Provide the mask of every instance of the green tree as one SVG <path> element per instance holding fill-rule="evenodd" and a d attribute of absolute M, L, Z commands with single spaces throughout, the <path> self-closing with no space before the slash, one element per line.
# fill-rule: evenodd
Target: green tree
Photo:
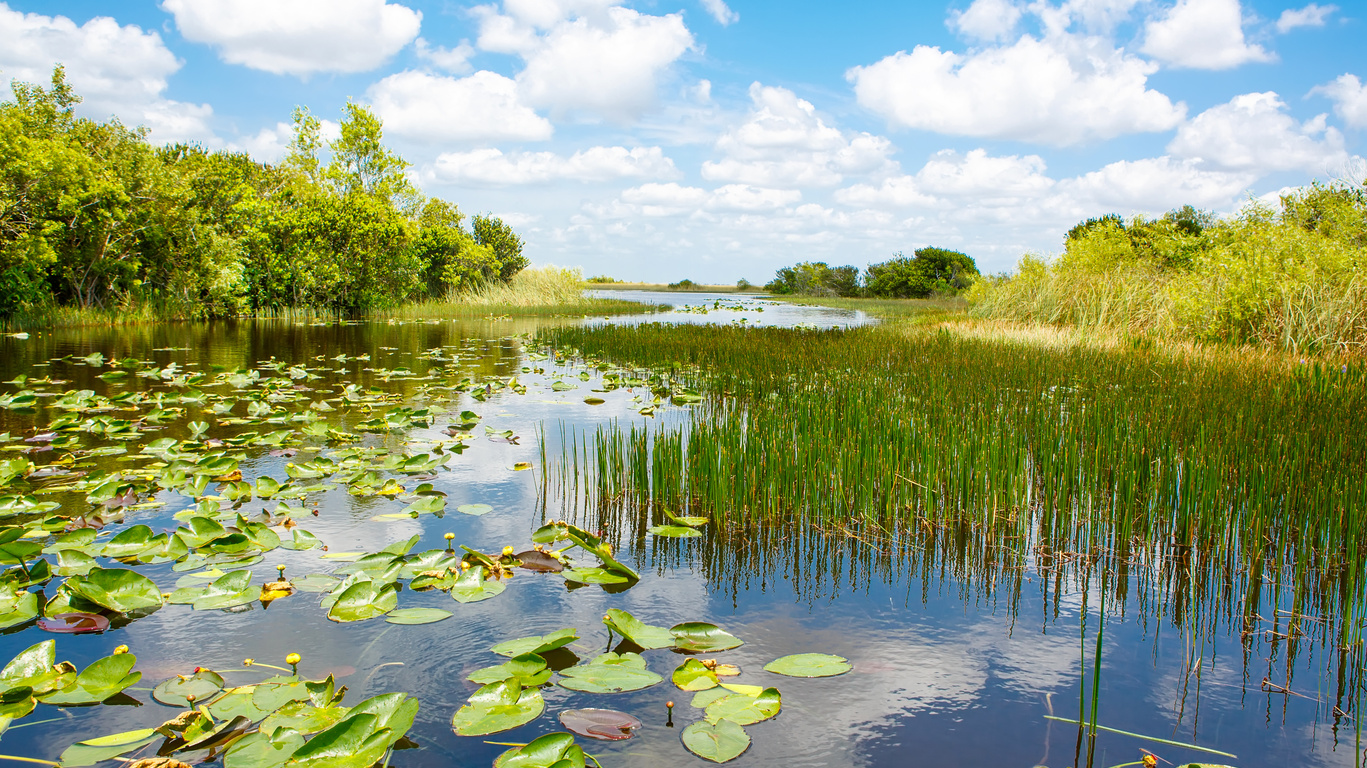
<path fill-rule="evenodd" d="M 961 252 L 935 247 L 926 247 L 916 250 L 910 259 L 899 252 L 887 261 L 871 265 L 867 268 L 864 281 L 866 293 L 873 296 L 892 298 L 925 298 L 935 294 L 956 294 L 968 288 L 979 275 L 974 259 Z"/>
<path fill-rule="evenodd" d="M 773 293 L 784 294 L 830 296 L 854 296 L 859 294 L 859 271 L 855 266 L 847 265 L 833 268 L 824 262 L 802 262 L 790 267 L 783 267 L 776 271 L 775 279 L 767 284 L 764 289 Z"/>
<path fill-rule="evenodd" d="M 359 193 L 368 195 L 406 209 L 415 209 L 417 205 L 417 192 L 404 173 L 411 164 L 383 145 L 382 120 L 366 107 L 348 101 L 345 117 L 340 124 L 340 136 L 329 145 L 333 157 L 325 175 L 340 195 L 344 196 Z"/>
<path fill-rule="evenodd" d="M 499 278 L 506 282 L 529 265 L 529 260 L 522 255 L 523 245 L 521 238 L 515 233 L 513 229 L 499 218 L 491 215 L 476 215 L 471 221 L 474 239 L 477 243 L 488 248 L 493 252 L 499 263 Z"/>

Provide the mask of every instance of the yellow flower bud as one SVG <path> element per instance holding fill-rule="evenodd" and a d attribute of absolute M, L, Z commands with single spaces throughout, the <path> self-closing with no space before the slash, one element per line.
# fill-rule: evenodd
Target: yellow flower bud
<path fill-rule="evenodd" d="M 297 653 L 291 653 L 286 656 L 286 663 L 293 665 L 300 663 L 302 657 Z"/>
<path fill-rule="evenodd" d="M 514 548 L 511 546 L 505 546 L 502 551 L 503 556 L 512 556 L 514 553 Z"/>
<path fill-rule="evenodd" d="M 129 645 L 119 645 L 114 649 L 113 654 L 117 655 L 129 653 Z"/>
<path fill-rule="evenodd" d="M 246 667 L 251 667 L 256 661 L 252 658 L 245 658 L 243 664 Z"/>

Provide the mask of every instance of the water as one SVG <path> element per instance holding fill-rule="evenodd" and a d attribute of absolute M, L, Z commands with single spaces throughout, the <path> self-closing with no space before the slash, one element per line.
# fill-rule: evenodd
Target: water
<path fill-rule="evenodd" d="M 409 738 L 420 747 L 394 753 L 392 766 L 488 766 L 504 748 L 486 741 L 519 743 L 559 729 L 554 714 L 566 708 L 601 707 L 630 711 L 646 723 L 634 740 L 585 745 L 605 766 L 706 765 L 683 749 L 678 733 L 700 715 L 667 678 L 683 658 L 659 649 L 643 655 L 666 682 L 636 693 L 600 696 L 547 687 L 545 714 L 526 726 L 482 739 L 455 736 L 450 719 L 476 687 L 464 675 L 504 660 L 486 649 L 504 640 L 576 626 L 582 638 L 570 648 L 582 662 L 609 648 L 601 617 L 608 608 L 622 608 L 653 625 L 712 620 L 746 642 L 716 658 L 743 668 L 738 682 L 778 686 L 784 698 L 780 716 L 747 728 L 754 742 L 735 766 L 1073 765 L 1078 759 L 1078 728 L 1045 716 L 1078 717 L 1080 682 L 1090 679 L 1101 595 L 1097 580 L 1075 568 L 983 554 L 966 531 L 927 539 L 926 548 L 911 553 L 850 531 L 792 530 L 777 550 L 753 532 L 709 530 L 701 540 L 632 537 L 626 526 L 604 532 L 644 578 L 625 592 L 590 586 L 569 589 L 560 577 L 519 572 L 501 596 L 461 605 L 442 592 L 400 591 L 399 607 L 441 607 L 453 617 L 424 626 L 330 622 L 316 595 L 302 593 L 242 612 L 200 611 L 174 604 L 100 635 L 49 635 L 30 625 L 8 630 L 0 641 L 1 658 L 55 636 L 58 658 L 83 666 L 126 643 L 138 657 L 143 677 L 124 704 L 62 709 L 43 705 L 4 733 L 0 753 L 53 759 L 74 740 L 157 725 L 178 713 L 151 700 L 151 686 L 197 667 L 240 671 L 244 657 L 280 664 L 289 651 L 304 654 L 299 672 L 314 679 L 330 673 L 349 688 L 348 704 L 391 690 L 415 694 L 422 706 Z M 49 376 L 69 383 L 27 386 L 48 394 L 88 388 L 98 393 L 200 391 L 237 398 L 236 417 L 258 385 L 242 389 L 174 381 L 183 372 L 261 369 L 268 360 L 309 367 L 316 378 L 291 381 L 301 401 L 281 405 L 294 414 L 354 383 L 393 395 L 393 403 L 326 412 L 328 423 L 347 430 L 397 404 L 440 411 L 430 427 L 364 436 L 358 444 L 411 453 L 432 450 L 455 413 L 471 409 L 482 416 L 467 447 L 430 480 L 389 473 L 411 489 L 424 480 L 449 495 L 445 518 L 373 519 L 404 508 L 403 500 L 350 495 L 345 485 L 307 497 L 319 512 L 299 519 L 335 553 L 372 550 L 419 535 L 414 552 L 445 547 L 444 535 L 483 552 L 528 548 L 532 530 L 563 512 L 559 491 L 540 463 L 538 433 L 554 452 L 561 433 L 611 420 L 658 423 L 687 417 L 687 408 L 661 404 L 652 417 L 639 414 L 651 397 L 640 385 L 600 393 L 603 370 L 529 354 L 528 337 L 551 320 L 491 323 L 328 324 L 315 326 L 265 322 L 75 330 L 0 340 L 0 378 Z M 1098 718 L 1102 725 L 1235 753 L 1237 759 L 1102 732 L 1091 757 L 1097 767 L 1135 762 L 1147 747 L 1173 763 L 1333 766 L 1354 764 L 1354 724 L 1335 715 L 1337 650 L 1309 640 L 1291 648 L 1272 631 L 1241 639 L 1235 599 L 1211 586 L 1178 611 L 1157 579 L 1135 573 L 1125 604 L 1108 601 Z M 745 312 L 716 309 L 680 318 L 818 325 L 864 322 L 853 314 L 747 301 Z M 849 657 L 855 671 L 835 678 L 799 681 L 761 671 L 774 657 L 818 651 Z M 207 421 L 209 438 L 299 426 L 221 425 L 205 401 L 130 445 L 129 457 L 151 438 L 189 438 L 188 422 Z M 266 447 L 244 449 L 243 476 L 286 478 L 286 465 L 340 449 L 305 437 L 294 456 L 273 456 Z M 274 550 L 253 568 L 255 584 L 272 579 L 278 562 L 295 578 L 341 566 L 313 551 Z M 151 499 L 166 506 L 131 511 L 114 532 L 136 522 L 169 531 L 192 499 L 164 490 Z M 179 368 L 166 379 L 134 376 L 109 383 L 95 376 L 111 369 L 73 360 L 93 353 L 152 362 L 128 370 Z M 56 414 L 0 410 L 0 431 L 21 437 Z M 514 377 L 527 388 L 524 395 L 504 388 L 479 401 L 451 385 Z M 168 592 L 181 575 L 165 564 L 136 567 Z M 90 509 L 82 493 L 50 495 L 69 512 Z M 257 682 L 269 672 L 225 671 L 230 685 Z M 145 464 L 117 456 L 95 459 L 92 470 Z M 695 306 L 733 302 L 733 297 L 685 296 Z M 491 504 L 485 516 L 460 515 L 457 505 Z M 1290 674 L 1292 694 L 1263 691 L 1263 678 L 1284 686 Z M 484 427 L 516 434 L 517 443 L 491 440 Z M 253 514 L 276 506 L 256 498 L 240 510 Z M 81 433 L 82 448 L 118 444 Z M 667 700 L 675 701 L 674 728 L 666 725 Z M 31 454 L 40 465 L 62 451 Z"/>
<path fill-rule="evenodd" d="M 640 315 L 628 315 L 601 319 L 605 323 L 629 325 L 650 322 L 734 325 L 765 327 L 850 328 L 875 322 L 874 318 L 861 311 L 815 306 L 807 306 L 768 300 L 748 294 L 617 290 L 590 290 L 590 295 L 672 307 L 669 311 Z"/>

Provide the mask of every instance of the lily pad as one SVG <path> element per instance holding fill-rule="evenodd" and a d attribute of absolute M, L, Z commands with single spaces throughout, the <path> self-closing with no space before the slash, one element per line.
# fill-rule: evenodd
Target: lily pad
<path fill-rule="evenodd" d="M 567 581 L 585 584 L 620 584 L 630 582 L 632 579 L 625 575 L 602 568 L 594 567 L 590 568 L 566 568 L 561 574 Z"/>
<path fill-rule="evenodd" d="M 715 723 L 726 720 L 745 725 L 757 723 L 777 715 L 781 707 L 781 697 L 776 688 L 766 688 L 757 695 L 752 696 L 741 693 L 733 693 L 708 704 L 705 710 L 705 717 L 708 722 Z"/>
<path fill-rule="evenodd" d="M 63 767 L 92 766 L 120 755 L 125 754 L 148 744 L 161 736 L 153 729 L 148 728 L 108 735 L 75 743 L 62 752 L 59 759 Z"/>
<path fill-rule="evenodd" d="M 699 537 L 702 535 L 700 531 L 690 527 L 673 525 L 657 525 L 649 528 L 648 532 L 655 536 L 671 538 L 678 538 Z"/>
<path fill-rule="evenodd" d="M 784 656 L 765 665 L 764 670 L 777 674 L 800 678 L 815 678 L 841 675 L 851 671 L 852 667 L 846 658 L 829 654 L 813 653 L 806 653 Z"/>
<path fill-rule="evenodd" d="M 372 581 L 358 581 L 341 592 L 328 610 L 327 618 L 340 623 L 358 621 L 374 618 L 385 614 L 397 607 L 397 584 Z"/>
<path fill-rule="evenodd" d="M 679 688 L 686 691 L 702 691 L 717 687 L 719 683 L 716 672 L 696 659 L 689 658 L 675 670 L 671 677 L 672 682 Z"/>
<path fill-rule="evenodd" d="M 211 670 L 200 669 L 189 675 L 180 675 L 164 681 L 153 690 L 153 698 L 162 703 L 171 706 L 188 708 L 204 702 L 222 690 L 224 683 L 222 676 Z"/>
<path fill-rule="evenodd" d="M 64 586 L 77 595 L 104 608 L 121 613 L 162 606 L 162 594 L 153 581 L 144 575 L 127 569 L 112 569 L 94 568 L 85 576 L 74 576 L 67 579 Z"/>
<path fill-rule="evenodd" d="M 390 729 L 379 727 L 380 717 L 369 713 L 361 713 L 346 718 L 314 737 L 293 753 L 288 765 L 306 768 L 367 768 L 379 760 L 388 748 Z"/>
<path fill-rule="evenodd" d="M 707 760 L 718 763 L 723 763 L 742 755 L 750 745 L 750 738 L 741 725 L 728 720 L 721 720 L 714 724 L 703 721 L 692 723 L 683 730 L 681 737 L 684 746 L 692 753 Z"/>
<path fill-rule="evenodd" d="M 453 614 L 444 610 L 432 608 L 406 608 L 393 610 L 386 615 L 386 622 L 393 624 L 408 625 L 417 625 L 434 623 L 448 618 Z"/>
<path fill-rule="evenodd" d="M 465 504 L 457 506 L 457 511 L 464 514 L 475 516 L 481 516 L 492 511 L 493 507 L 487 504 Z"/>
<path fill-rule="evenodd" d="M 142 673 L 132 671 L 137 661 L 135 656 L 126 653 L 112 655 L 98 659 L 78 674 L 73 685 L 40 698 L 47 704 L 68 705 L 91 704 L 102 702 L 135 684 L 141 679 Z"/>
<path fill-rule="evenodd" d="M 79 612 L 72 612 L 39 619 L 37 623 L 40 629 L 48 632 L 70 634 L 78 634 L 102 632 L 108 629 L 110 622 L 108 618 L 99 614 Z"/>
<path fill-rule="evenodd" d="M 562 725 L 573 733 L 594 739 L 615 741 L 630 739 L 634 734 L 634 730 L 642 727 L 642 721 L 629 714 L 614 710 L 588 708 L 566 710 L 560 713 L 559 718 Z"/>
<path fill-rule="evenodd" d="M 618 609 L 607 609 L 602 622 L 610 629 L 644 649 L 657 649 L 671 647 L 675 642 L 674 636 L 669 629 L 644 623 L 626 611 Z"/>
<path fill-rule="evenodd" d="M 514 657 L 529 653 L 542 654 L 565 646 L 579 639 L 576 628 L 567 628 L 540 636 L 531 636 L 504 642 L 494 646 L 490 649 L 493 653 L 507 657 Z"/>
<path fill-rule="evenodd" d="M 596 657 L 591 663 L 561 670 L 559 685 L 568 689 L 591 693 L 616 693 L 643 689 L 663 681 L 661 676 L 647 670 L 645 660 L 638 654 L 632 653 L 618 654 L 610 652 Z"/>
<path fill-rule="evenodd" d="M 540 692 L 534 689 L 524 689 L 514 680 L 505 680 L 483 686 L 472 694 L 466 705 L 460 708 L 453 718 L 452 725 L 458 735 L 467 736 L 480 736 L 516 728 L 540 716 L 544 710 L 544 700 Z"/>
<path fill-rule="evenodd" d="M 539 655 L 530 653 L 518 656 L 502 664 L 484 668 L 476 671 L 467 676 L 469 681 L 483 685 L 510 679 L 515 679 L 523 687 L 535 687 L 548 681 L 552 673 L 547 667 L 547 661 Z"/>
<path fill-rule="evenodd" d="M 463 572 L 451 589 L 450 593 L 452 598 L 461 603 L 466 603 L 482 601 L 496 596 L 505 590 L 506 586 L 500 581 L 485 578 L 485 569 L 481 566 L 476 566 Z"/>
<path fill-rule="evenodd" d="M 704 622 L 685 622 L 673 626 L 669 630 L 675 639 L 675 648 L 686 653 L 708 653 L 731 649 L 742 645 L 743 641 L 726 632 L 716 625 Z"/>
<path fill-rule="evenodd" d="M 508 750 L 499 756 L 494 763 L 494 768 L 585 768 L 585 757 L 580 747 L 576 745 L 572 735 L 564 733 L 550 733 L 542 736 L 525 745 Z"/>

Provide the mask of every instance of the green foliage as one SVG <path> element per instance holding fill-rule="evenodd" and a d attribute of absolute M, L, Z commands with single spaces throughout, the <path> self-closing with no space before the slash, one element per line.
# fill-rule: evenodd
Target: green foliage
<path fill-rule="evenodd" d="M 1367 208 L 1367 192 L 1360 185 L 1316 185 L 1282 196 L 1280 210 L 1255 204 L 1224 222 L 1186 205 L 1155 220 L 1138 218 L 1127 224 L 1114 215 L 1086 221 L 1070 230 L 1063 255 L 1049 262 L 1034 256 L 1023 257 L 1014 276 L 984 282 L 969 294 L 975 315 L 1032 322 L 1099 327 L 1178 338 L 1241 343 L 1266 343 L 1297 352 L 1334 348 L 1345 352 L 1367 346 Z"/>
<path fill-rule="evenodd" d="M 262 165 L 241 154 L 184 145 L 154 148 L 142 130 L 75 117 L 73 107 L 80 101 L 58 66 L 48 88 L 15 81 L 12 101 L 0 104 L 0 319 L 64 307 L 124 314 L 151 306 L 165 317 L 220 317 L 309 307 L 335 313 L 355 313 L 424 298 L 441 298 L 511 279 L 528 265 L 519 236 L 496 216 L 475 216 L 467 232 L 461 212 L 446 200 L 425 200 L 404 174 L 409 164 L 383 144 L 383 122 L 366 107 L 349 103 L 336 141 L 323 141 L 320 121 L 304 108 L 294 110 L 295 131 L 288 156 L 277 166 Z"/>
<path fill-rule="evenodd" d="M 935 247 L 925 247 L 916 250 L 910 259 L 898 252 L 891 260 L 868 266 L 864 280 L 866 293 L 871 296 L 886 298 L 926 298 L 933 295 L 944 296 L 956 295 L 968 287 L 979 274 L 974 260 L 964 253 Z"/>
<path fill-rule="evenodd" d="M 831 267 L 824 262 L 802 262 L 792 267 L 784 267 L 777 270 L 775 279 L 765 286 L 765 290 L 778 294 L 830 296 L 854 296 L 859 294 L 859 270 L 851 265 Z"/>

